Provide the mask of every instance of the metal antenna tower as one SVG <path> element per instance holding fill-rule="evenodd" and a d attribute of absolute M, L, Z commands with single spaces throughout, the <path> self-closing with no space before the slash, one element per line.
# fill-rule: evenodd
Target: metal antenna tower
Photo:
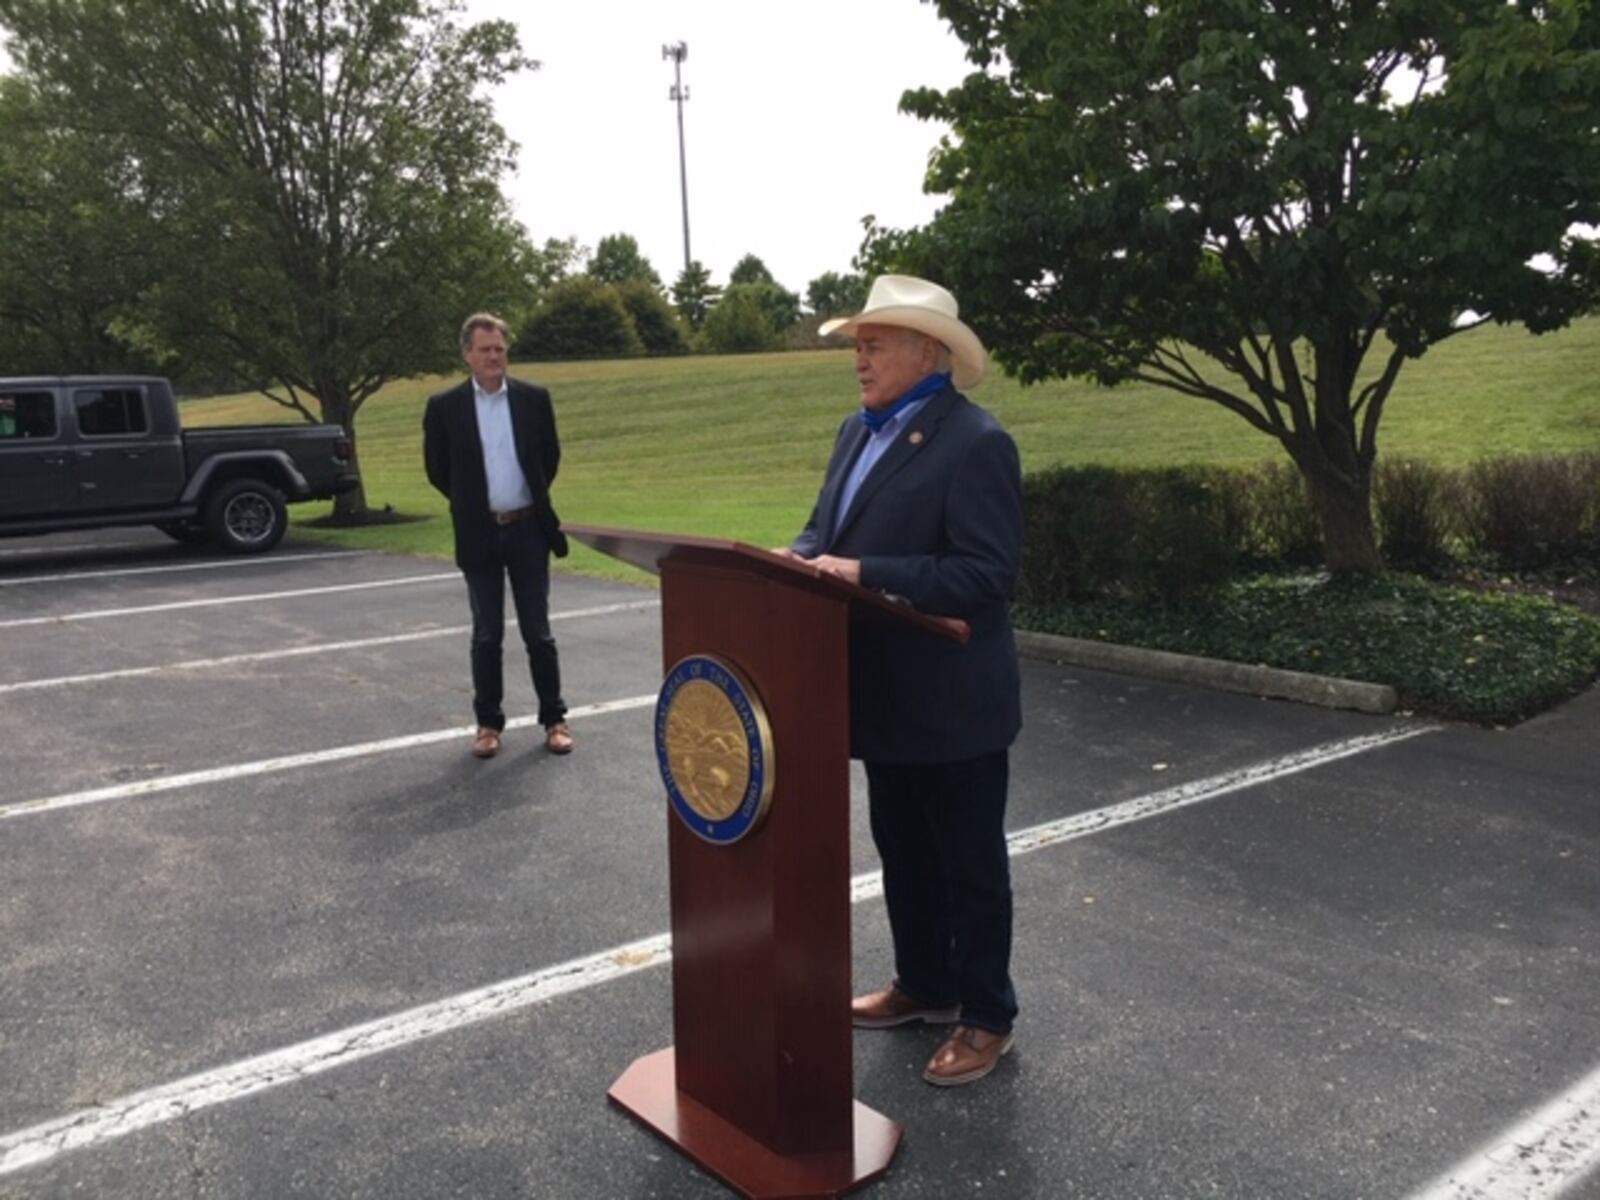
<path fill-rule="evenodd" d="M 676 102 L 680 157 L 680 171 L 685 271 L 689 268 L 691 260 L 688 205 L 687 200 L 686 159 L 684 136 L 683 104 L 690 98 L 688 87 L 682 84 L 681 68 L 688 55 L 686 42 L 680 41 L 674 44 L 663 44 L 661 57 L 674 61 L 674 83 L 669 90 L 669 100 Z"/>

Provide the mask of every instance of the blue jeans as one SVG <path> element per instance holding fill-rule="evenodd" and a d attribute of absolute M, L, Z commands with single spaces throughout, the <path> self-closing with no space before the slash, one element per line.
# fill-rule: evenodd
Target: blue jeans
<path fill-rule="evenodd" d="M 505 728 L 503 668 L 505 589 L 508 580 L 539 706 L 539 723 L 546 728 L 564 721 L 567 710 L 561 696 L 559 658 L 549 622 L 549 549 L 536 521 L 525 519 L 494 528 L 494 559 L 489 565 L 464 569 L 472 615 L 471 664 L 476 719 L 480 726 L 500 730 Z"/>
<path fill-rule="evenodd" d="M 884 889 L 895 953 L 896 986 L 929 1007 L 961 1006 L 961 1023 L 998 1033 L 1009 1032 L 1019 1009 L 1009 971 L 1013 910 L 1004 822 L 1009 773 L 1007 750 L 960 762 L 931 765 L 866 764 L 872 834 L 883 864 Z"/>

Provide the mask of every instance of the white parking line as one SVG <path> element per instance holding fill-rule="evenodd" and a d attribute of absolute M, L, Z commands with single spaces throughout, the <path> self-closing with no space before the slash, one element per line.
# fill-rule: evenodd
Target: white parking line
<path fill-rule="evenodd" d="M 0 1138 L 0 1176 L 161 1123 L 287 1083 L 298 1081 L 376 1054 L 512 1012 L 669 961 L 670 937 L 656 936 L 451 997 L 116 1100 Z"/>
<path fill-rule="evenodd" d="M 1600 1066 L 1560 1094 L 1557 1098 L 1493 1140 L 1413 1196 L 1410 1200 L 1553 1200 L 1583 1182 L 1600 1167 Z"/>
<path fill-rule="evenodd" d="M 53 688 L 162 674 L 168 672 L 199 671 L 301 656 L 369 648 L 470 633 L 470 624 L 428 629 L 393 635 L 293 647 L 280 650 L 246 653 L 210 659 L 188 660 L 162 665 L 128 668 L 80 675 L 29 680 L 0 685 L 0 694 Z M 660 599 L 652 599 L 550 613 L 551 622 L 660 607 Z M 512 618 L 507 624 L 514 627 L 517 623 Z"/>
<path fill-rule="evenodd" d="M 140 1130 L 369 1057 L 666 963 L 670 958 L 670 939 L 665 933 L 657 935 L 434 1002 L 117 1099 L 0 1137 L 0 1177 L 42 1163 L 65 1153 L 110 1141 Z M 1013 833 L 1008 840 L 1013 857 L 1236 791 L 1436 730 L 1436 725 L 1396 729 L 1384 734 L 1343 740 L 1069 818 Z M 851 900 L 856 903 L 881 895 L 881 872 L 872 872 L 852 879 Z M 1177 802 L 1155 803 L 1180 791 L 1184 794 Z"/>
<path fill-rule="evenodd" d="M 1009 851 L 1013 857 L 1123 825 L 1147 819 L 1226 795 L 1442 729 L 1441 725 L 1422 723 L 1318 746 L 1233 770 L 1011 833 L 1007 838 Z M 857 902 L 881 895 L 881 873 L 874 872 L 855 878 L 851 897 Z"/>
<path fill-rule="evenodd" d="M 87 611 L 78 613 L 15 619 L 0 621 L 0 628 L 15 628 L 58 624 L 207 607 L 252 603 L 416 584 L 458 581 L 462 578 L 458 570 L 445 573 L 422 575 L 350 584 L 174 602 L 152 605 Z"/>
<path fill-rule="evenodd" d="M 155 777 L 140 781 L 0 806 L 0 820 L 32 815 L 90 804 L 142 796 L 404 750 L 467 737 L 474 732 L 476 725 L 450 728 L 175 775 Z M 655 703 L 657 695 L 651 694 L 572 708 L 567 715 L 569 720 L 638 708 Z M 511 719 L 506 726 L 511 730 L 537 724 L 536 716 Z"/>
<path fill-rule="evenodd" d="M 336 551 L 221 559 L 147 567 L 123 568 L 65 573 L 8 579 L 0 578 L 0 587 L 11 587 L 85 579 L 245 567 L 277 564 L 315 559 L 334 559 L 365 555 L 369 553 L 365 551 Z"/>
<path fill-rule="evenodd" d="M 1035 827 L 1025 833 L 1012 835 L 1014 852 L 1021 853 L 1070 840 L 1114 826 L 1130 823 L 1308 770 L 1384 746 L 1441 730 L 1443 726 L 1431 723 L 1418 723 L 1315 747 L 1199 780 Z"/>

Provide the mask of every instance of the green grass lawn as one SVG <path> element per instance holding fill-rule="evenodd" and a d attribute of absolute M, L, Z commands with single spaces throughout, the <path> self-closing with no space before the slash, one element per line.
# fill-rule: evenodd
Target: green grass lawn
<path fill-rule="evenodd" d="M 838 423 L 856 404 L 849 350 L 738 356 L 518 365 L 513 372 L 551 388 L 564 449 L 553 499 L 565 520 L 725 537 L 762 545 L 788 543 L 810 511 Z M 1381 453 L 1455 464 L 1506 453 L 1570 450 L 1600 446 L 1600 317 L 1542 337 L 1490 326 L 1459 335 L 1406 366 L 1388 406 L 1380 439 Z M 1107 390 L 1085 383 L 1052 383 L 1026 388 L 995 372 L 971 397 L 997 414 L 1017 438 L 1028 471 L 1058 464 L 1157 465 L 1184 463 L 1242 465 L 1283 458 L 1277 445 L 1214 404 L 1139 385 Z M 345 531 L 300 531 L 355 546 L 445 556 L 451 552 L 444 503 L 426 484 L 419 459 L 424 399 L 460 375 L 393 383 L 369 400 L 358 417 L 359 450 L 370 503 L 435 520 Z M 257 395 L 185 401 L 183 418 L 190 426 L 290 419 L 293 415 Z M 622 577 L 637 575 L 579 549 L 569 567 Z M 328 505 L 295 507 L 298 523 L 327 514 Z"/>

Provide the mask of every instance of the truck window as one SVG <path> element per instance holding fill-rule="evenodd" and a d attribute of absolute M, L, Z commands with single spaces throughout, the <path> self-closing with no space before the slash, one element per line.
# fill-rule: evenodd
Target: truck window
<path fill-rule="evenodd" d="M 0 440 L 16 440 L 32 438 L 54 438 L 57 432 L 56 414 L 54 396 L 49 392 L 0 392 Z"/>
<path fill-rule="evenodd" d="M 109 388 L 74 392 L 74 404 L 80 434 L 85 437 L 116 436 L 146 433 L 149 425 L 142 390 L 130 388 Z"/>

